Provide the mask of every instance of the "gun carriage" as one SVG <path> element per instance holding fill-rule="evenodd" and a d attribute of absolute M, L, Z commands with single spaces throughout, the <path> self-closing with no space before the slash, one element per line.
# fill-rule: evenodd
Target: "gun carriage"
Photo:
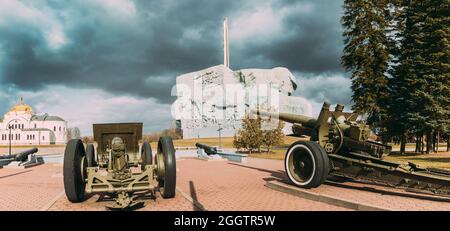
<path fill-rule="evenodd" d="M 431 168 L 422 168 L 413 163 L 401 164 L 383 160 L 383 156 L 388 155 L 391 151 L 392 147 L 373 141 L 369 140 L 372 130 L 364 123 L 357 120 L 358 114 L 350 112 L 344 112 L 344 106 L 338 104 L 334 111 L 330 111 L 330 104 L 325 102 L 317 119 L 305 116 L 285 113 L 273 113 L 259 110 L 252 113 L 292 123 L 293 136 L 300 137 L 309 136 L 311 141 L 299 141 L 292 144 L 288 149 L 285 156 L 285 170 L 290 181 L 301 188 L 312 188 L 320 186 L 331 175 L 363 180 L 406 189 L 410 191 L 446 195 L 450 195 L 450 171 Z"/>
<path fill-rule="evenodd" d="M 142 138 L 142 123 L 124 123 L 120 124 L 93 124 L 95 146 L 91 142 L 85 147 L 80 139 L 70 140 L 66 146 L 64 158 L 64 187 L 67 198 L 72 202 L 81 202 L 86 199 L 86 195 L 98 193 L 112 196 L 115 201 L 109 208 L 114 209 L 122 209 L 132 207 L 143 203 L 135 201 L 137 192 L 146 193 L 150 192 L 153 197 L 158 190 L 163 198 L 171 198 L 175 197 L 176 179 L 176 168 L 175 151 L 171 137 L 161 137 L 158 142 L 157 151 L 154 156 L 150 145 L 146 140 L 139 146 L 139 142 Z"/>

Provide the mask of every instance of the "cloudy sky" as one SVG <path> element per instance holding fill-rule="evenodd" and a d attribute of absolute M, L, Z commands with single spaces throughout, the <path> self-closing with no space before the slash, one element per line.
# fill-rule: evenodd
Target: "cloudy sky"
<path fill-rule="evenodd" d="M 231 69 L 287 67 L 297 78 L 299 85 L 296 94 L 310 100 L 317 112 L 324 100 L 350 105 L 350 80 L 340 65 L 340 58 L 343 47 L 340 20 L 342 12 L 342 0 L 245 0 L 241 1 L 215 0 L 90 0 L 83 1 L 33 0 L 0 0 L 0 115 L 4 114 L 21 96 L 40 113 L 58 115 L 69 121 L 69 126 L 79 126 L 83 135 L 91 135 L 91 124 L 101 122 L 116 122 L 139 121 L 144 122 L 146 132 L 155 131 L 169 127 L 172 121 L 170 114 L 171 103 L 176 99 L 170 95 L 177 75 L 217 65 L 223 63 L 222 42 L 222 21 L 225 16 L 229 18 Z"/>

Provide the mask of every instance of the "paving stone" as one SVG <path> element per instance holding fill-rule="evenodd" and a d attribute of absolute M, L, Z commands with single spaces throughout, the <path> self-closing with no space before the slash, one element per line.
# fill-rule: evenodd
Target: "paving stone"
<path fill-rule="evenodd" d="M 348 210 L 348 209 L 316 201 L 305 199 L 271 189 L 265 186 L 266 182 L 275 180 L 282 181 L 287 180 L 284 171 L 283 161 L 248 158 L 248 163 L 240 164 L 229 162 L 209 162 L 193 159 L 182 159 L 177 162 L 177 188 L 182 191 L 177 191 L 176 197 L 172 199 L 163 199 L 157 194 L 157 200 L 146 200 L 146 206 L 138 210 L 148 211 L 188 211 L 197 210 L 201 207 L 214 211 L 232 210 L 251 211 L 258 210 L 267 211 L 278 210 L 295 211 L 336 210 Z M 97 195 L 90 197 L 87 201 L 80 203 L 72 203 L 68 201 L 64 193 L 62 173 L 62 165 L 52 164 L 45 164 L 27 169 L 0 169 L 0 210 L 18 210 L 95 211 L 104 211 L 109 201 L 102 199 Z M 310 192 L 359 202 L 392 210 L 445 210 L 450 211 L 450 203 L 448 199 L 443 199 L 411 193 L 407 193 L 401 190 L 381 186 L 365 184 L 354 182 L 347 182 L 338 184 L 326 184 L 314 189 L 310 189 Z"/>

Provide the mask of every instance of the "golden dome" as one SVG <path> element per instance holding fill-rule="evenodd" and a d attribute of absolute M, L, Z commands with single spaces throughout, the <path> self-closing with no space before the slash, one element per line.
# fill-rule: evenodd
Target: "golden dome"
<path fill-rule="evenodd" d="M 29 105 L 23 102 L 23 98 L 21 96 L 20 98 L 20 103 L 15 105 L 11 108 L 10 112 L 23 112 L 33 114 L 33 108 Z"/>
<path fill-rule="evenodd" d="M 13 112 L 20 112 L 33 113 L 33 111 L 32 107 L 22 102 L 22 103 L 16 105 L 12 107 L 10 111 Z"/>
<path fill-rule="evenodd" d="M 13 106 L 11 109 L 11 111 L 17 112 L 21 111 L 26 112 L 31 112 L 33 111 L 31 107 L 32 106 L 30 106 L 26 104 L 20 104 Z"/>

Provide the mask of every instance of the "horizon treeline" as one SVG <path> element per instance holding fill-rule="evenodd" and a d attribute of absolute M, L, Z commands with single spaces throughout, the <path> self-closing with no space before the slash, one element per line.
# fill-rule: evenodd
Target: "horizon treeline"
<path fill-rule="evenodd" d="M 416 151 L 429 153 L 437 151 L 437 142 L 442 138 L 447 139 L 447 149 L 449 149 L 450 123 L 450 66 L 449 62 L 450 52 L 449 42 L 450 38 L 450 4 L 450 0 L 345 0 L 343 5 L 344 11 L 341 21 L 344 30 L 343 35 L 345 45 L 341 62 L 345 69 L 351 73 L 353 110 L 366 116 L 367 121 L 381 138 L 383 142 L 394 141 L 400 142 L 401 153 L 405 153 L 405 145 L 408 140 L 414 139 L 416 143 Z"/>

